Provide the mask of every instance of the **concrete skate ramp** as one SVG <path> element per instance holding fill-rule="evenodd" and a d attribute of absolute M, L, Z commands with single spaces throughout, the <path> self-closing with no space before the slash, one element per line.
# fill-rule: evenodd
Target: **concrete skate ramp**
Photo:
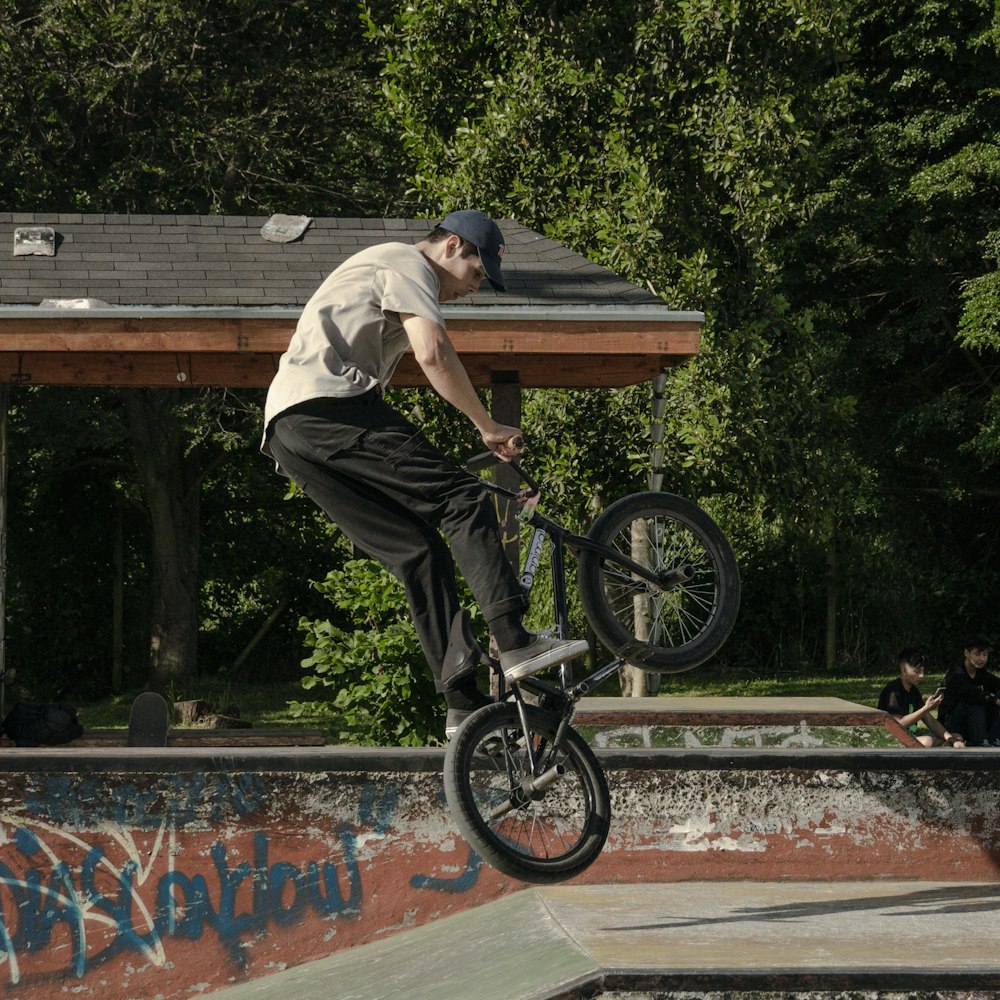
<path fill-rule="evenodd" d="M 617 998 L 638 990 L 870 990 L 874 991 L 979 990 L 1000 988 L 995 951 L 1000 935 L 1000 886 L 946 882 L 746 883 L 696 883 L 645 885 L 584 885 L 531 888 L 455 916 L 258 980 L 212 993 L 213 1000 L 520 1000 L 562 1000 L 596 998 L 613 989 Z"/>
<path fill-rule="evenodd" d="M 212 746 L 71 747 L 13 748 L 0 755 L 0 980 L 6 996 L 35 1000 L 72 993 L 76 1000 L 180 999 L 229 989 L 316 962 L 354 961 L 359 949 L 396 947 L 413 931 L 517 897 L 516 907 L 561 896 L 537 892 L 485 865 L 458 833 L 442 796 L 442 749 Z M 818 726 L 855 716 L 869 730 L 882 714 L 856 706 L 794 703 L 782 713 L 763 703 L 691 707 L 665 698 L 615 714 L 595 699 L 580 716 L 581 729 L 591 725 L 612 794 L 612 826 L 602 855 L 574 881 L 576 888 L 618 886 L 632 924 L 618 924 L 610 942 L 625 940 L 623 926 L 665 926 L 668 943 L 689 925 L 714 928 L 715 911 L 688 913 L 687 902 L 728 907 L 732 882 L 753 893 L 766 883 L 893 883 L 929 879 L 952 885 L 948 896 L 964 914 L 963 886 L 981 882 L 987 895 L 1000 887 L 1000 755 L 994 750 L 924 750 L 813 746 Z M 605 969 L 633 967 L 623 958 L 604 961 L 587 945 L 581 969 L 560 970 L 555 961 L 584 932 L 575 930 L 542 949 L 551 958 L 522 969 L 521 953 L 535 938 L 520 939 L 495 960 L 497 975 L 522 976 L 537 993 L 539 977 L 605 976 Z M 494 954 L 483 937 L 451 947 L 448 932 L 434 932 L 427 953 L 449 948 L 463 970 Z M 658 729 L 676 723 L 700 740 L 696 747 L 660 747 Z M 911 955 L 936 936 L 930 929 L 900 947 Z M 661 906 L 638 902 L 657 885 L 670 894 Z M 716 723 L 715 733 L 690 728 L 691 719 Z M 748 921 L 745 914 L 719 927 L 741 930 Z M 784 918 L 777 924 L 797 933 L 800 923 Z M 508 924 L 485 914 L 488 930 Z"/>

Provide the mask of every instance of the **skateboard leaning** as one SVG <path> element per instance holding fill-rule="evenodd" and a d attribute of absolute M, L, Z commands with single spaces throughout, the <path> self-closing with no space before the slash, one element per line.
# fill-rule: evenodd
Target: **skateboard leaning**
<path fill-rule="evenodd" d="M 169 726 L 169 706 L 162 696 L 154 692 L 143 692 L 134 701 L 130 713 L 127 742 L 128 747 L 161 747 L 166 745 Z"/>

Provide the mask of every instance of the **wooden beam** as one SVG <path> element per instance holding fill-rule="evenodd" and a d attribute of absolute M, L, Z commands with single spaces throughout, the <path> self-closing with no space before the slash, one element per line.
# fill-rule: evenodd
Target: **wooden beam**
<path fill-rule="evenodd" d="M 277 368 L 280 352 L 264 354 L 244 352 L 220 353 L 187 352 L 180 349 L 155 352 L 86 352 L 80 351 L 0 352 L 0 382 L 7 384 L 44 384 L 90 386 L 141 386 L 267 388 Z M 652 379 L 664 369 L 681 363 L 693 355 L 679 354 L 559 355 L 507 353 L 460 353 L 474 386 L 490 387 L 493 372 L 516 370 L 523 388 L 562 387 L 571 388 L 627 386 Z M 409 352 L 400 362 L 392 383 L 400 387 L 427 386 L 425 377 Z"/>
<path fill-rule="evenodd" d="M 294 319 L 245 318 L 151 317 L 98 318 L 70 316 L 63 318 L 13 318 L 0 320 L 0 345 L 5 352 L 216 353 L 284 353 L 295 328 Z M 659 320 L 647 322 L 565 321 L 557 320 L 497 320 L 455 319 L 448 322 L 449 333 L 458 351 L 491 354 L 607 355 L 676 354 L 689 357 L 699 352 L 700 328 L 698 322 Z"/>

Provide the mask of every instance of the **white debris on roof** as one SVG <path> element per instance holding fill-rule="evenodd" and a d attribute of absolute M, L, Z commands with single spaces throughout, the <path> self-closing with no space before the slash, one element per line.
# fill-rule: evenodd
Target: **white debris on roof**
<path fill-rule="evenodd" d="M 276 214 L 271 216 L 261 229 L 261 236 L 269 242 L 282 243 L 293 242 L 302 237 L 313 220 L 306 216 L 295 216 L 283 214 Z"/>
<path fill-rule="evenodd" d="M 110 308 L 110 304 L 98 298 L 48 298 L 42 300 L 40 304 L 40 308 L 60 309 L 79 309 L 102 308 Z"/>
<path fill-rule="evenodd" d="M 14 230 L 13 256 L 27 256 L 31 255 L 46 256 L 55 256 L 56 250 L 55 246 L 56 238 L 55 230 L 50 227 L 39 227 L 19 227 Z"/>

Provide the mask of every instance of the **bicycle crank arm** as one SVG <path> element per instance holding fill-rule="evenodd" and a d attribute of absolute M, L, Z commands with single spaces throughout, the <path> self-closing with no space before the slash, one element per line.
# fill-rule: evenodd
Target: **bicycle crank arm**
<path fill-rule="evenodd" d="M 525 778 L 521 785 L 512 791 L 507 800 L 493 809 L 490 814 L 491 819 L 498 819 L 512 810 L 522 808 L 534 799 L 538 798 L 556 781 L 565 775 L 566 769 L 563 764 L 557 764 L 535 778 Z"/>

